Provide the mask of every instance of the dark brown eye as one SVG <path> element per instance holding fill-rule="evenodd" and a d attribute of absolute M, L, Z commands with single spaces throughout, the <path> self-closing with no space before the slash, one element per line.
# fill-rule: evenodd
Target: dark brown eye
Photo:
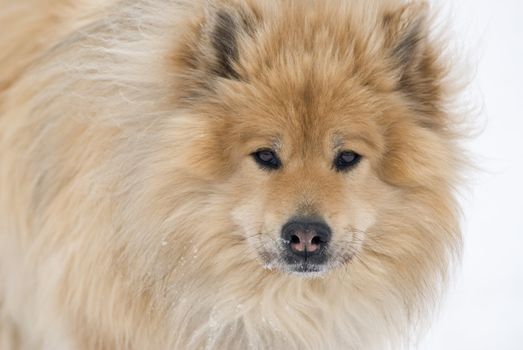
<path fill-rule="evenodd" d="M 343 151 L 338 154 L 338 155 L 334 162 L 334 167 L 337 171 L 344 172 L 342 171 L 347 171 L 357 165 L 361 159 L 360 155 L 352 151 Z"/>
<path fill-rule="evenodd" d="M 252 155 L 254 159 L 262 168 L 270 170 L 275 170 L 281 167 L 281 163 L 279 159 L 274 151 L 269 149 L 262 149 L 253 153 Z"/>

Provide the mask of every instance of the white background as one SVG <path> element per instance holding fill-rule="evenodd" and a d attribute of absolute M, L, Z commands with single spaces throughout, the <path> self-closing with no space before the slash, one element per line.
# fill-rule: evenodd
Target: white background
<path fill-rule="evenodd" d="M 474 84 L 481 95 L 477 100 L 482 101 L 483 109 L 477 123 L 485 130 L 469 143 L 477 164 L 484 171 L 473 175 L 472 193 L 465 195 L 465 233 L 466 245 L 463 264 L 455 279 L 439 317 L 419 349 L 427 350 L 523 350 L 523 85 L 523 0 L 462 0 L 458 1 L 440 0 L 439 4 L 451 5 L 455 28 L 453 35 L 467 47 L 477 65 Z"/>

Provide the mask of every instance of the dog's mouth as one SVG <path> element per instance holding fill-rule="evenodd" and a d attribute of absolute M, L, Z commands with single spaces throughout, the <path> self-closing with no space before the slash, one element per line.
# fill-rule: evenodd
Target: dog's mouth
<path fill-rule="evenodd" d="M 322 277 L 329 269 L 327 264 L 319 264 L 304 262 L 299 264 L 288 264 L 284 266 L 284 271 L 292 275 L 295 275 L 301 277 L 311 278 Z"/>
<path fill-rule="evenodd" d="M 326 264 L 321 264 L 306 262 L 291 264 L 280 261 L 272 261 L 264 263 L 264 268 L 271 271 L 276 270 L 292 275 L 300 277 L 311 278 L 320 277 L 326 273 L 329 269 L 329 265 L 325 263 Z"/>
<path fill-rule="evenodd" d="M 320 278 L 330 271 L 342 264 L 342 261 L 339 261 L 331 256 L 328 250 L 322 253 L 310 256 L 297 256 L 289 254 L 285 251 L 272 254 L 264 253 L 260 255 L 263 261 L 263 267 L 268 270 L 274 271 L 276 270 L 291 275 L 304 278 Z M 343 261 L 348 261 L 351 259 L 348 258 Z"/>

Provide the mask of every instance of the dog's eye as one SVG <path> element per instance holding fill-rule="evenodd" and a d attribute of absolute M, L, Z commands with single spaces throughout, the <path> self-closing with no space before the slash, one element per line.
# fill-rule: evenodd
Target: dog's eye
<path fill-rule="evenodd" d="M 269 149 L 262 149 L 253 153 L 252 155 L 255 161 L 263 168 L 271 170 L 275 170 L 281 167 L 281 163 L 275 152 Z"/>
<path fill-rule="evenodd" d="M 342 172 L 343 171 L 347 171 L 357 165 L 361 159 L 361 155 L 358 154 L 352 151 L 342 151 L 344 152 L 340 152 L 334 162 L 334 168 L 338 171 Z"/>

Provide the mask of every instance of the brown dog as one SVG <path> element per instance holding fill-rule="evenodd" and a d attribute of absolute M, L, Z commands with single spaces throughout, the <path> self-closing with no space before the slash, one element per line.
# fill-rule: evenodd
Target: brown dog
<path fill-rule="evenodd" d="M 445 47 L 431 35 L 428 5 L 418 1 L 308 0 L 132 0 L 128 1 L 0 0 L 0 245 L 0 340 L 6 349 L 381 349 L 408 346 L 434 306 L 461 242 L 455 193 L 462 157 L 456 123 L 448 104 L 451 89 Z"/>

